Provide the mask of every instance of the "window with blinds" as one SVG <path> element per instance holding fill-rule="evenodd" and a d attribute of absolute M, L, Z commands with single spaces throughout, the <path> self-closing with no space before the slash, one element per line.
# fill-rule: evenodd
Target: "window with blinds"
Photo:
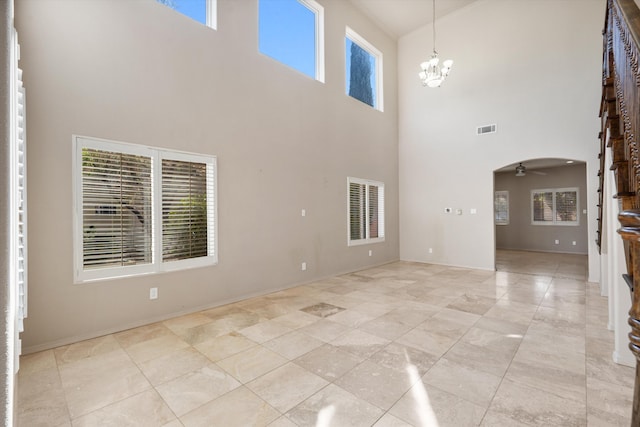
<path fill-rule="evenodd" d="M 163 233 L 162 247 L 163 261 L 172 261 L 207 256 L 208 252 L 207 179 L 207 169 L 205 163 L 199 163 L 162 159 L 162 199 Z"/>
<path fill-rule="evenodd" d="M 384 184 L 379 182 L 349 177 L 348 182 L 348 244 L 352 245 L 384 241 Z"/>
<path fill-rule="evenodd" d="M 76 188 L 75 194 L 76 212 L 76 256 L 75 277 L 78 282 L 216 264 L 217 260 L 215 248 L 215 212 L 214 199 L 215 157 L 176 152 L 148 147 L 76 136 L 74 140 Z"/>
<path fill-rule="evenodd" d="M 578 188 L 562 188 L 560 189 L 551 189 L 531 190 L 532 210 L 532 224 L 537 225 L 579 225 L 578 204 Z"/>
<path fill-rule="evenodd" d="M 87 269 L 144 264 L 150 264 L 152 260 L 152 201 L 151 157 L 86 148 L 82 152 L 82 212 L 83 234 L 83 268 Z"/>
<path fill-rule="evenodd" d="M 494 202 L 495 224 L 498 225 L 509 225 L 509 191 L 496 191 L 494 197 Z"/>
<path fill-rule="evenodd" d="M 16 29 L 12 26 L 10 30 L 11 43 L 10 48 L 10 58 L 9 83 L 10 87 L 9 100 L 10 119 L 9 128 L 10 135 L 9 144 L 9 155 L 10 217 L 8 218 L 10 230 L 9 253 L 9 299 L 8 304 L 11 316 L 15 319 L 15 329 L 5 331 L 9 337 L 8 345 L 13 345 L 13 351 L 14 360 L 9 362 L 13 367 L 14 373 L 17 373 L 19 366 L 19 356 L 21 352 L 21 342 L 19 334 L 24 331 L 24 320 L 27 316 L 27 219 L 26 172 L 26 130 L 25 91 L 22 80 L 22 71 L 19 67 L 20 48 Z"/>

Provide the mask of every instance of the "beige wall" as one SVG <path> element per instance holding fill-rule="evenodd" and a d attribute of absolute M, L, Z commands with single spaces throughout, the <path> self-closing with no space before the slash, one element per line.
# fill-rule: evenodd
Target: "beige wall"
<path fill-rule="evenodd" d="M 586 170 L 585 165 L 574 165 L 536 170 L 537 174 L 530 170 L 524 177 L 516 177 L 514 172 L 495 173 L 495 191 L 509 191 L 509 210 L 510 216 L 509 225 L 496 225 L 496 248 L 501 249 L 532 250 L 536 251 L 587 254 L 588 242 L 587 215 L 582 212 L 587 208 L 586 193 Z M 578 204 L 579 226 L 570 226 L 532 225 L 531 208 L 531 190 L 538 189 L 578 187 Z M 555 240 L 560 241 L 556 246 Z M 576 245 L 571 244 L 575 241 Z"/>
<path fill-rule="evenodd" d="M 599 264 L 595 244 L 597 191 L 598 115 L 601 82 L 602 30 L 605 8 L 605 0 L 581 0 L 578 15 L 576 2 L 572 0 L 537 1 L 479 0 L 440 19 L 437 24 L 438 50 L 442 58 L 451 58 L 456 62 L 449 77 L 439 89 L 422 88 L 417 75 L 419 63 L 427 58 L 431 45 L 431 26 L 425 27 L 400 39 L 398 47 L 399 57 L 400 235 L 402 259 L 490 269 L 494 269 L 493 171 L 522 159 L 551 157 L 576 159 L 587 162 L 588 250 L 590 257 L 590 280 L 597 280 Z M 498 133 L 476 136 L 476 126 L 497 123 Z M 463 215 L 444 214 L 445 207 L 463 210 Z M 477 214 L 471 216 L 470 209 L 477 209 Z"/>
<path fill-rule="evenodd" d="M 246 297 L 398 259 L 398 175 L 396 65 L 396 44 L 343 0 L 318 0 L 325 8 L 326 84 L 319 83 L 257 52 L 257 0 L 218 0 L 218 31 L 213 31 L 151 0 L 126 1 L 22 0 L 17 4 L 17 26 L 21 37 L 24 79 L 28 91 L 29 235 L 29 315 L 23 337 L 26 350 L 31 351 Z M 71 134 L 77 134 L 215 155 L 218 159 L 219 266 L 85 284 L 73 284 Z M 384 114 L 344 95 L 344 32 L 347 24 L 384 53 Z M 386 242 L 347 248 L 347 175 L 386 183 Z M 148 297 L 150 286 L 159 287 L 159 299 L 151 302 Z M 304 260 L 308 271 L 300 271 Z"/>

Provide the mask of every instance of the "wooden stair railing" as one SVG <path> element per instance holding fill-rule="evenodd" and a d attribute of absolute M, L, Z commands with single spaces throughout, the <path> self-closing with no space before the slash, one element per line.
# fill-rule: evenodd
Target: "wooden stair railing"
<path fill-rule="evenodd" d="M 640 287 L 636 285 L 636 278 L 640 286 L 640 195 L 640 158 L 638 138 L 640 130 L 640 73 L 638 61 L 640 56 L 640 10 L 633 0 L 608 0 L 603 38 L 603 65 L 602 94 L 600 110 L 601 119 L 599 189 L 598 246 L 601 242 L 603 194 L 605 174 L 605 156 L 610 153 L 616 193 L 613 197 L 617 199 L 620 211 L 619 218 L 621 226 L 618 232 L 623 240 L 627 271 L 623 277 L 630 290 L 632 303 L 628 322 L 631 327 L 629 347 L 636 358 L 636 369 L 631 426 L 640 426 Z"/>

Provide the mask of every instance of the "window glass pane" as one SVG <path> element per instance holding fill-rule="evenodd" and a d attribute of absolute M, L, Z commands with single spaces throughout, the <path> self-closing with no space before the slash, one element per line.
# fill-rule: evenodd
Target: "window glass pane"
<path fill-rule="evenodd" d="M 495 220 L 496 224 L 508 224 L 509 220 L 509 206 L 508 191 L 496 191 L 495 194 L 494 204 L 495 216 Z"/>
<path fill-rule="evenodd" d="M 151 182 L 151 158 L 142 156 L 82 148 L 82 170 L 83 264 L 85 269 L 115 266 L 122 266 L 151 263 L 152 259 Z"/>
<path fill-rule="evenodd" d="M 365 103 L 373 107 L 376 107 L 376 57 L 372 55 L 348 37 L 346 37 L 346 90 L 348 95 Z"/>
<path fill-rule="evenodd" d="M 351 240 L 357 240 L 365 238 L 366 214 L 365 203 L 366 199 L 365 197 L 366 187 L 363 185 L 355 183 L 350 183 L 350 236 Z"/>
<path fill-rule="evenodd" d="M 163 261 L 172 261 L 191 258 L 203 257 L 208 255 L 207 216 L 207 164 L 163 159 L 162 164 L 162 207 L 163 223 L 162 230 Z"/>
<path fill-rule="evenodd" d="M 553 192 L 536 192 L 533 196 L 533 220 L 541 222 L 546 221 L 553 221 Z"/>
<path fill-rule="evenodd" d="M 375 238 L 379 237 L 378 228 L 378 190 L 377 186 L 369 186 L 369 238 Z"/>
<path fill-rule="evenodd" d="M 259 0 L 259 51 L 311 77 L 316 79 L 316 13 L 296 0 Z"/>
<path fill-rule="evenodd" d="M 556 192 L 556 221 L 563 222 L 574 222 L 578 220 L 577 209 L 577 191 L 562 191 L 560 192 Z"/>
<path fill-rule="evenodd" d="M 206 11 L 207 0 L 157 0 L 158 2 L 167 6 L 182 14 L 187 16 L 205 25 L 207 24 Z"/>

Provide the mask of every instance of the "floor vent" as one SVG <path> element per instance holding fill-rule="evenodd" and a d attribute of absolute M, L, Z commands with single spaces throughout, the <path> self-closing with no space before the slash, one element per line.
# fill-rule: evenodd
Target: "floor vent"
<path fill-rule="evenodd" d="M 477 135 L 481 135 L 491 133 L 496 133 L 496 128 L 497 128 L 496 124 L 490 124 L 492 125 L 488 125 L 477 127 Z"/>

